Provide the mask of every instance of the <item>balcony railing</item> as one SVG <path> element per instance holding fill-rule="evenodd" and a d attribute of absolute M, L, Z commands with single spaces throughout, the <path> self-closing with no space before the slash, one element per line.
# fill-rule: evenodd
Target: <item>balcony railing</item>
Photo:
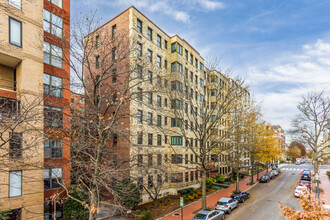
<path fill-rule="evenodd" d="M 16 91 L 17 87 L 17 82 L 15 81 L 10 80 L 2 78 L 0 78 L 0 89 L 2 89 L 12 91 Z"/>

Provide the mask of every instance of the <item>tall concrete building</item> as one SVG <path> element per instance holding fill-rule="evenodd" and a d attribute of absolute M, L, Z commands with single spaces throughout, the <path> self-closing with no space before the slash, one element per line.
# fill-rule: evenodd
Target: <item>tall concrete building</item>
<path fill-rule="evenodd" d="M 63 55 L 61 45 L 62 40 L 69 41 L 70 23 L 70 0 L 41 0 L 37 1 L 19 0 L 0 0 L 0 7 L 0 130 L 1 134 L 0 149 L 0 210 L 9 210 L 9 219 L 52 219 L 54 215 L 54 198 L 48 201 L 53 195 L 61 190 L 61 186 L 57 182 L 56 178 L 65 185 L 70 185 L 70 171 L 68 162 L 70 156 L 69 141 L 58 138 L 54 139 L 52 133 L 58 129 L 70 129 L 69 114 L 65 114 L 70 103 L 70 68 L 62 61 Z M 56 212 L 58 218 L 64 217 L 60 205 Z"/>
<path fill-rule="evenodd" d="M 95 64 L 88 63 L 100 71 L 104 71 L 100 63 L 105 62 L 102 52 L 106 47 L 98 48 L 98 45 L 104 43 L 105 34 L 110 39 L 121 42 L 129 52 L 129 56 L 121 60 L 125 65 L 119 63 L 122 49 L 113 46 L 107 50 L 112 50 L 113 70 L 114 74 L 112 79 L 107 79 L 111 87 L 124 86 L 122 79 L 131 79 L 136 86 L 130 85 L 130 93 L 135 94 L 135 98 L 127 102 L 121 113 L 129 115 L 125 122 L 121 123 L 126 125 L 128 137 L 116 136 L 112 144 L 114 157 L 117 165 L 122 161 L 129 161 L 131 169 L 126 169 L 124 174 L 134 178 L 140 188 L 143 202 L 149 201 L 155 193 L 160 197 L 172 194 L 176 194 L 179 189 L 190 187 L 200 187 L 201 174 L 199 165 L 201 158 L 194 153 L 201 145 L 195 133 L 200 125 L 203 112 L 201 106 L 217 107 L 212 98 L 225 91 L 215 91 L 220 86 L 230 85 L 231 81 L 219 72 L 208 70 L 204 65 L 204 59 L 196 49 L 178 35 L 170 36 L 138 10 L 132 6 L 91 33 L 84 41 L 97 45 L 93 53 L 95 57 Z M 219 173 L 226 175 L 232 171 L 227 162 L 230 160 L 230 151 L 225 155 L 218 156 L 217 152 L 212 152 L 208 158 L 212 162 L 207 176 L 215 175 Z M 229 121 L 223 118 L 219 127 L 219 135 L 230 136 L 226 128 Z M 177 109 L 187 117 L 179 120 L 174 113 Z M 157 193 L 151 189 L 158 185 L 162 186 Z M 91 73 L 85 72 L 87 81 L 92 79 Z M 107 88 L 108 97 L 116 92 Z M 229 145 L 231 141 L 228 140 L 224 145 Z M 95 81 L 101 76 L 94 76 Z M 184 134 L 179 130 L 185 129 Z M 114 186 L 117 179 L 113 179 Z M 124 72 L 121 68 L 127 68 Z"/>
<path fill-rule="evenodd" d="M 280 125 L 273 125 L 271 126 L 272 130 L 274 130 L 275 133 L 275 137 L 278 143 L 278 145 L 282 150 L 282 152 L 285 152 L 286 149 L 284 148 L 286 147 L 285 142 L 285 135 L 284 131 L 281 127 Z"/>

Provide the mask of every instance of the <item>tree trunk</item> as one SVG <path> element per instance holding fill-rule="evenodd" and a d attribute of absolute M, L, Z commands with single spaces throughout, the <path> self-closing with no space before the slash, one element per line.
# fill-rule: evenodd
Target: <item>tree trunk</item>
<path fill-rule="evenodd" d="M 236 174 L 236 191 L 239 191 L 239 169 L 237 169 Z"/>
<path fill-rule="evenodd" d="M 257 169 L 257 182 L 259 179 L 259 162 L 258 160 Z"/>
<path fill-rule="evenodd" d="M 314 174 L 317 174 L 319 170 L 318 167 L 318 161 L 319 163 L 318 156 L 318 150 L 319 149 L 315 148 L 316 151 L 314 153 Z"/>
<path fill-rule="evenodd" d="M 90 196 L 91 201 L 90 205 L 92 206 L 94 205 L 95 207 L 96 203 L 96 196 L 97 198 L 96 194 L 97 196 L 96 189 L 94 188 L 90 191 L 92 191 L 91 194 L 91 198 Z M 89 214 L 89 220 L 93 220 L 97 219 L 95 217 L 95 213 L 93 209 L 91 208 L 93 207 L 90 207 Z"/>
<path fill-rule="evenodd" d="M 251 168 L 251 185 L 252 185 L 254 181 L 253 177 L 254 179 L 254 161 L 252 161 Z"/>
<path fill-rule="evenodd" d="M 202 209 L 206 209 L 207 208 L 206 203 L 206 172 L 204 169 L 202 172 Z"/>

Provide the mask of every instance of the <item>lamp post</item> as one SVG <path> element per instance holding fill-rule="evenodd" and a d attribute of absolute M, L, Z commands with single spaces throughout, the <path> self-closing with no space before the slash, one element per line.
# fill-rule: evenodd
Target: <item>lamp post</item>
<path fill-rule="evenodd" d="M 317 185 L 317 197 L 319 200 L 319 183 L 320 177 L 318 173 L 315 174 L 315 178 Z"/>

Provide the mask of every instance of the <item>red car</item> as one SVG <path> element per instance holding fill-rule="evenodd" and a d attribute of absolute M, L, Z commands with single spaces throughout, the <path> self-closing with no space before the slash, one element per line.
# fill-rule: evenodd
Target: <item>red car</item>
<path fill-rule="evenodd" d="M 301 180 L 299 184 L 299 186 L 305 186 L 309 189 L 311 189 L 311 186 L 309 181 Z"/>

